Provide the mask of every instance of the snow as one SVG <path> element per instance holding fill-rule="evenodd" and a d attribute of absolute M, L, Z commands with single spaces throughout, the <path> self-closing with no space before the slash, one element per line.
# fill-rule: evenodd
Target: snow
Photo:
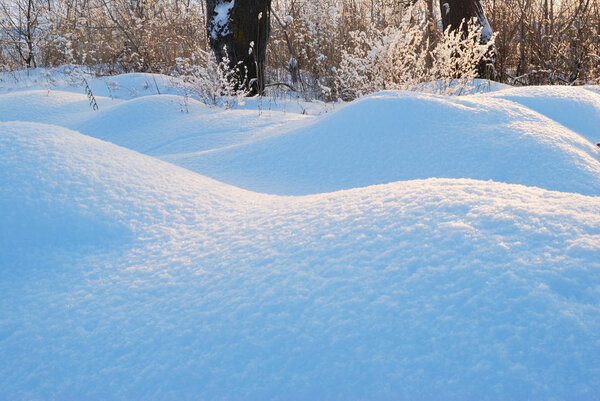
<path fill-rule="evenodd" d="M 492 94 L 491 97 L 506 99 L 523 105 L 555 121 L 576 132 L 592 143 L 600 142 L 600 137 L 597 123 L 600 119 L 600 97 L 596 87 L 577 87 L 555 86 L 553 87 L 529 87 L 513 88 Z"/>
<path fill-rule="evenodd" d="M 600 149 L 579 134 L 525 107 L 499 99 L 483 96 L 452 98 L 406 92 L 379 93 L 352 103 L 308 126 L 277 136 L 212 152 L 187 153 L 166 157 L 168 161 L 250 190 L 287 195 L 317 193 L 404 180 L 434 177 L 480 179 L 542 187 L 547 189 L 597 195 L 600 188 Z"/>
<path fill-rule="evenodd" d="M 235 2 L 234 0 L 228 1 L 224 0 L 224 1 L 217 3 L 214 9 L 214 15 L 212 20 L 212 24 L 211 35 L 216 40 L 219 33 L 225 35 L 229 33 L 228 22 L 230 13 L 234 6 Z"/>
<path fill-rule="evenodd" d="M 116 97 L 97 91 L 99 111 L 92 111 L 82 90 L 19 83 L 0 94 L 0 359 L 1 396 L 13 400 L 52 399 L 126 400 L 271 399 L 521 400 L 526 399 L 592 400 L 600 391 L 600 198 L 598 136 L 600 95 L 591 88 L 511 88 L 457 98 L 407 92 L 383 92 L 331 110 L 304 103 L 308 116 L 278 106 L 259 113 L 256 101 L 226 112 L 188 99 L 188 113 L 180 111 L 183 98 L 173 88 Z M 114 77 L 121 87 L 139 87 L 138 75 Z"/>

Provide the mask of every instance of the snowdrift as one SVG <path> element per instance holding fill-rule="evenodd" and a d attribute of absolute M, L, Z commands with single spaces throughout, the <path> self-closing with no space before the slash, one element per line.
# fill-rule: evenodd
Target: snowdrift
<path fill-rule="evenodd" d="M 591 89 L 513 89 L 456 98 L 401 92 L 379 93 L 319 117 L 281 111 L 215 110 L 189 100 L 156 84 L 160 95 L 144 85 L 154 76 L 140 74 L 113 78 L 123 88 L 131 82 L 136 97 L 97 81 L 89 83 L 95 88 L 108 87 L 122 98 L 106 96 L 98 89 L 99 112 L 91 112 L 84 95 L 22 83 L 23 87 L 0 96 L 0 399 L 127 400 L 305 400 L 309 399 L 438 400 L 593 400 L 600 391 L 600 166 L 593 124 L 598 124 L 598 94 Z M 560 109 L 579 113 L 569 118 Z"/>
<path fill-rule="evenodd" d="M 48 250 L 58 247 L 69 247 L 76 244 L 85 245 L 104 244 L 129 236 L 128 227 L 121 221 L 111 216 L 111 211 L 95 203 L 94 191 L 103 189 L 95 186 L 103 184 L 79 173 L 85 169 L 95 170 L 94 165 L 99 162 L 95 148 L 91 153 L 86 141 L 92 142 L 97 140 L 73 135 L 62 128 L 30 123 L 0 123 L 0 147 L 2 154 L 0 164 L 0 207 L 3 223 L 0 227 L 0 260 L 6 263 L 35 249 Z M 73 157 L 66 158 L 62 157 L 65 151 L 73 153 Z M 84 199 L 89 202 L 77 202 Z"/>
<path fill-rule="evenodd" d="M 191 150 L 195 152 L 212 150 L 252 141 L 257 137 L 266 137 L 302 123 L 306 120 L 306 116 L 278 111 L 267 111 L 260 114 L 255 110 L 237 110 L 225 111 L 221 109 L 209 107 L 195 100 L 173 95 L 153 95 L 131 99 L 100 110 L 82 121 L 76 122 L 68 127 L 89 135 L 138 151 L 155 156 L 162 157 L 173 153 L 177 154 Z"/>
<path fill-rule="evenodd" d="M 85 94 L 61 91 L 53 91 L 37 89 L 27 90 L 12 92 L 5 94 L 0 94 L 0 121 L 15 121 L 36 122 L 66 126 L 72 123 L 74 120 L 85 119 L 89 116 L 93 116 L 93 112 L 89 105 L 89 101 Z M 103 106 L 112 100 L 104 98 L 97 97 L 98 103 Z"/>
<path fill-rule="evenodd" d="M 13 250 L 21 251 L 39 246 L 52 247 L 62 245 L 94 244 L 104 246 L 105 240 L 121 243 L 127 238 L 132 237 L 134 229 L 140 230 L 156 219 L 164 219 L 153 206 L 139 204 L 141 198 L 150 203 L 169 195 L 161 191 L 169 191 L 165 185 L 155 188 L 162 183 L 172 182 L 177 188 L 198 180 L 200 176 L 150 157 L 60 127 L 34 123 L 0 123 L 0 148 L 2 152 L 0 184 L 0 200 L 6 224 L 1 227 L 2 240 L 0 244 L 2 256 Z M 204 200 L 211 200 L 212 196 L 204 196 Z M 204 191 L 213 192 L 209 185 Z M 163 175 L 154 172 L 163 170 Z"/>
<path fill-rule="evenodd" d="M 599 390 L 598 341 L 600 198 L 483 181 L 435 179 L 402 182 L 303 197 L 280 197 L 246 192 L 152 158 L 63 128 L 27 123 L 0 123 L 0 161 L 2 200 L 3 238 L 28 226 L 40 231 L 39 237 L 29 243 L 24 231 L 12 242 L 24 251 L 2 259 L 0 318 L 0 387 L 9 399 L 149 399 L 172 400 L 213 399 L 465 399 L 591 399 Z M 55 247 L 56 236 L 71 235 L 70 248 Z M 81 220 L 74 233 L 71 222 Z M 0 254 L 7 256 L 11 250 L 3 247 Z M 21 207 L 12 218 L 13 206 Z"/>
<path fill-rule="evenodd" d="M 156 156 L 211 150 L 252 141 L 261 138 L 267 137 L 306 123 L 311 118 L 305 115 L 274 110 L 266 110 L 260 113 L 256 110 L 224 110 L 204 105 L 196 100 L 177 95 L 147 95 L 124 100 L 98 96 L 94 97 L 99 105 L 99 111 L 91 111 L 88 98 L 84 94 L 55 90 L 30 89 L 0 94 L 0 121 L 25 121 L 59 125 L 134 150 Z"/>
<path fill-rule="evenodd" d="M 597 87 L 577 87 L 555 86 L 548 86 L 544 87 L 528 87 L 512 88 L 490 94 L 489 97 L 506 99 L 523 105 L 561 124 L 582 136 L 594 144 L 600 143 L 600 132 L 598 128 L 600 123 L 600 96 Z"/>
<path fill-rule="evenodd" d="M 600 141 L 600 95 L 590 87 L 512 88 L 459 97 L 447 97 L 409 92 L 383 92 L 354 102 L 318 117 L 283 111 L 285 104 L 276 105 L 279 110 L 218 110 L 176 94 L 166 95 L 165 78 L 158 76 L 159 86 L 148 84 L 154 80 L 147 74 L 128 74 L 111 78 L 114 87 L 121 91 L 121 100 L 96 96 L 101 109 L 97 112 L 90 111 L 85 95 L 66 92 L 28 89 L 0 95 L 0 121 L 33 121 L 60 125 L 150 155 L 229 184 L 257 192 L 285 195 L 314 194 L 405 180 L 432 178 L 470 178 L 540 187 L 545 189 L 594 195 L 600 192 L 600 150 L 595 144 Z M 138 88 L 129 98 L 123 93 L 127 87 Z"/>
<path fill-rule="evenodd" d="M 378 94 L 352 103 L 308 126 L 289 133 L 244 145 L 207 153 L 177 155 L 165 159 L 225 182 L 255 191 L 291 195 L 325 192 L 397 181 L 435 177 L 480 179 L 542 187 L 547 189 L 595 195 L 600 194 L 600 150 L 586 138 L 592 137 L 591 125 L 600 126 L 600 96 L 588 92 L 596 103 L 595 114 L 585 121 L 585 137 L 527 108 L 498 98 L 477 95 L 457 98 L 450 98 L 407 92 L 392 92 Z"/>

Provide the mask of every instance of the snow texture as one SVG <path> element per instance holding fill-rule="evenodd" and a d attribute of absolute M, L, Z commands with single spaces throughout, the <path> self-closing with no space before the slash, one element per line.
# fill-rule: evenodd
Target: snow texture
<path fill-rule="evenodd" d="M 286 195 L 317 193 L 404 180 L 438 177 L 451 178 L 470 178 L 535 186 L 547 189 L 594 195 L 600 194 L 600 151 L 595 145 L 580 134 L 526 107 L 495 97 L 477 95 L 451 98 L 407 92 L 387 92 L 370 96 L 352 103 L 308 126 L 250 143 L 209 152 L 190 152 L 165 156 L 166 160 L 225 182 L 256 191 Z"/>
<path fill-rule="evenodd" d="M 226 1 L 222 1 L 215 6 L 214 13 L 211 26 L 211 36 L 216 40 L 218 36 L 226 35 L 230 33 L 228 25 L 231 10 L 232 10 L 236 1 L 232 0 L 230 2 Z"/>
<path fill-rule="evenodd" d="M 157 94 L 114 97 L 97 95 L 100 111 L 92 112 L 84 94 L 17 83 L 0 95 L 0 312 L 0 399 L 15 400 L 232 400 L 372 399 L 377 400 L 595 400 L 600 392 L 600 178 L 597 127 L 600 123 L 600 95 L 592 88 L 516 88 L 454 98 L 405 92 L 382 92 L 318 116 L 274 110 L 219 110 L 191 101 L 188 114 L 180 111 L 181 96 L 165 87 Z M 113 78 L 122 86 L 139 87 L 138 75 Z"/>

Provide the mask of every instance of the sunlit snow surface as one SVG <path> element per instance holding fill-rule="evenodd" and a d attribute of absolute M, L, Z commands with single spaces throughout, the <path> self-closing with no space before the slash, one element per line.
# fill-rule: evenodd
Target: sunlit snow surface
<path fill-rule="evenodd" d="M 363 400 L 597 400 L 600 393 L 600 196 L 600 95 L 597 88 L 510 88 L 488 93 L 453 98 L 404 92 L 380 93 L 344 106 L 249 100 L 243 108 L 226 111 L 183 99 L 164 77 L 139 74 L 114 77 L 111 90 L 101 79 L 91 82 L 101 110 L 92 112 L 81 89 L 22 78 L 0 82 L 0 395 L 0 400 Z"/>

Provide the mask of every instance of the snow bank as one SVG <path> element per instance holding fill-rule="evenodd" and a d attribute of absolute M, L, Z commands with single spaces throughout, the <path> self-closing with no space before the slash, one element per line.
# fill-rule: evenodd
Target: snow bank
<path fill-rule="evenodd" d="M 277 197 L 243 191 L 144 155 L 64 129 L 31 123 L 0 123 L 0 200 L 22 209 L 12 218 L 13 207 L 0 207 L 5 239 L 21 229 L 21 220 L 44 231 L 46 220 L 57 226 L 31 244 L 23 234 L 17 242 L 25 251 L 3 259 L 0 274 L 0 387 L 8 399 L 141 399 L 180 400 L 211 399 L 496 399 L 590 399 L 599 392 L 600 268 L 600 198 L 484 181 L 436 179 L 408 181 L 304 197 Z M 79 227 L 93 241 L 77 242 L 79 230 L 72 234 L 73 248 L 54 248 L 52 235 L 69 235 L 73 221 L 82 218 Z M 40 204 L 48 217 L 38 223 Z"/>
<path fill-rule="evenodd" d="M 197 181 L 200 176 L 150 157 L 59 127 L 42 124 L 14 122 L 0 124 L 0 148 L 2 152 L 0 163 L 0 202 L 4 224 L 0 228 L 0 254 L 4 256 L 18 252 L 43 249 L 47 250 L 56 247 L 105 246 L 126 243 L 132 239 L 137 231 L 145 229 L 156 219 L 161 219 L 160 210 L 138 204 L 140 195 L 153 196 L 155 202 L 163 198 L 159 191 L 168 190 L 163 186 L 156 190 L 156 185 L 173 181 L 173 185 L 182 187 L 189 182 Z M 162 169 L 164 174 L 158 175 L 154 172 Z M 209 185 L 204 191 L 213 191 Z M 179 181 L 173 177 L 180 176 Z"/>
<path fill-rule="evenodd" d="M 182 113 L 178 94 L 115 98 L 99 97 L 100 111 L 92 112 L 84 95 L 30 86 L 0 96 L 0 399 L 115 400 L 281 399 L 510 400 L 537 399 L 590 400 L 600 393 L 600 212 L 598 151 L 593 144 L 598 95 L 591 89 L 526 89 L 452 98 L 391 91 L 360 100 L 318 119 L 293 113 L 211 109 L 192 101 Z M 207 176 L 259 191 L 307 196 L 266 195 L 231 186 Z M 145 77 L 114 77 L 124 84 Z M 572 118 L 556 111 L 572 110 Z"/>
<path fill-rule="evenodd" d="M 282 130 L 305 123 L 307 116 L 276 111 L 266 111 L 260 114 L 255 110 L 225 110 L 209 107 L 197 101 L 174 95 L 155 95 L 142 97 L 118 103 L 113 106 L 102 109 L 80 122 L 74 123 L 70 127 L 86 134 L 138 151 L 155 156 L 184 153 L 189 151 L 200 152 L 252 141 L 257 137 L 267 137 Z"/>
<path fill-rule="evenodd" d="M 291 195 L 325 192 L 397 181 L 435 177 L 480 179 L 542 187 L 548 189 L 594 195 L 600 194 L 600 150 L 589 140 L 542 115 L 518 104 L 491 96 L 479 95 L 451 98 L 407 92 L 384 92 L 356 101 L 310 125 L 288 133 L 244 145 L 208 153 L 175 155 L 164 159 L 228 183 L 255 191 Z M 600 126 L 600 118 L 595 114 L 586 124 Z M 538 103 L 544 103 L 543 98 L 538 98 Z"/>
<path fill-rule="evenodd" d="M 274 110 L 265 110 L 259 113 L 256 109 L 225 110 L 207 106 L 195 100 L 178 95 L 148 95 L 126 100 L 95 96 L 100 110 L 94 111 L 90 108 L 88 99 L 84 94 L 55 90 L 29 89 L 0 94 L 0 121 L 26 121 L 60 125 L 112 143 L 155 156 L 212 150 L 237 144 L 251 142 L 258 137 L 263 138 L 303 125 L 313 117 L 297 113 Z M 283 105 L 270 105 L 273 109 L 284 108 Z M 258 101 L 253 100 L 255 107 Z"/>
<path fill-rule="evenodd" d="M 99 77 L 86 73 L 87 69 L 80 67 L 74 72 L 73 66 L 62 66 L 54 69 L 35 68 L 7 73 L 0 73 L 0 93 L 19 91 L 38 90 L 64 91 L 69 92 L 84 93 L 84 84 L 81 77 L 85 78 L 95 96 L 126 100 L 143 96 L 159 94 L 183 94 L 181 90 L 177 88 L 177 80 L 167 75 L 143 73 L 130 73 L 111 76 Z"/>
<path fill-rule="evenodd" d="M 600 143 L 600 94 L 592 87 L 546 86 L 544 87 L 526 87 L 512 88 L 491 94 L 490 97 L 506 99 L 523 105 L 561 124 L 579 134 L 594 144 Z"/>
<path fill-rule="evenodd" d="M 94 164 L 99 163 L 94 152 L 90 153 L 87 141 L 96 141 L 90 138 L 82 140 L 61 128 L 29 123 L 0 123 L 0 148 L 2 152 L 0 163 L 0 207 L 3 223 L 0 227 L 0 260 L 10 264 L 10 259 L 35 250 L 47 250 L 59 247 L 97 246 L 124 240 L 131 235 L 129 228 L 123 221 L 113 218 L 110 210 L 97 204 L 91 194 L 96 190 L 95 186 L 102 183 L 79 174 L 84 169 L 90 169 L 90 175 L 94 174 Z M 64 152 L 74 153 L 68 159 L 63 157 Z M 89 198 L 87 203 L 77 201 L 81 199 Z"/>
<path fill-rule="evenodd" d="M 54 91 L 38 89 L 33 89 L 7 93 L 8 94 L 0 94 L 0 121 L 14 121 L 37 122 L 67 126 L 79 120 L 84 120 L 93 116 L 93 112 L 89 105 L 89 101 L 85 94 L 62 91 Z M 111 99 L 99 97 L 96 99 L 99 105 L 103 107 L 109 103 Z"/>
<path fill-rule="evenodd" d="M 396 181 L 437 177 L 478 179 L 535 186 L 552 190 L 598 195 L 600 171 L 597 127 L 600 123 L 600 96 L 591 88 L 510 88 L 487 93 L 452 98 L 408 92 L 383 92 L 352 103 L 317 118 L 294 112 L 262 111 L 258 100 L 251 100 L 244 108 L 226 111 L 209 107 L 180 95 L 153 95 L 152 86 L 166 91 L 164 77 L 147 74 L 126 74 L 112 78 L 115 87 L 140 87 L 155 80 L 164 84 L 149 85 L 146 95 L 121 100 L 96 96 L 101 109 L 95 113 L 88 107 L 86 95 L 56 90 L 25 89 L 0 95 L 0 121 L 33 121 L 60 125 L 159 158 L 224 182 L 254 191 L 285 195 L 296 195 L 328 192 Z M 276 109 L 284 108 L 285 103 L 268 105 Z M 91 86 L 101 86 L 97 81 L 91 81 Z"/>

